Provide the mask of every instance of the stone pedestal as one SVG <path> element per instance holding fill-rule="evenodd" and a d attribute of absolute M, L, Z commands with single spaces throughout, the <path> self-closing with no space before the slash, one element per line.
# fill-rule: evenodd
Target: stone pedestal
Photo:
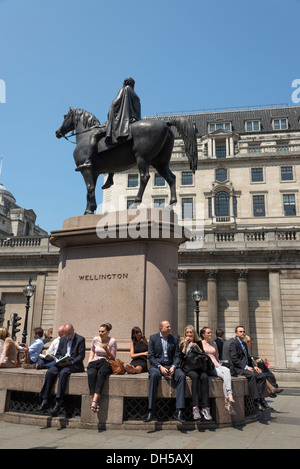
<path fill-rule="evenodd" d="M 129 350 L 132 327 L 139 325 L 147 337 L 159 330 L 159 322 L 164 319 L 171 321 L 172 334 L 177 334 L 178 245 L 187 240 L 177 223 L 173 211 L 157 209 L 145 210 L 135 210 L 99 215 L 88 215 L 69 218 L 63 223 L 63 229 L 51 233 L 50 242 L 60 248 L 60 256 L 54 331 L 62 324 L 69 322 L 73 323 L 75 330 L 89 341 L 98 334 L 99 325 L 108 322 L 113 326 L 110 336 L 116 338 L 118 345 L 118 356 L 122 358 L 119 352 Z"/>

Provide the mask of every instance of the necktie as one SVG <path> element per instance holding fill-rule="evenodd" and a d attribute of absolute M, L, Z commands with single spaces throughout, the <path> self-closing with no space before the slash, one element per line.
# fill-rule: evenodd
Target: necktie
<path fill-rule="evenodd" d="M 247 352 L 245 344 L 242 342 L 241 341 L 242 348 L 245 356 L 247 357 Z"/>

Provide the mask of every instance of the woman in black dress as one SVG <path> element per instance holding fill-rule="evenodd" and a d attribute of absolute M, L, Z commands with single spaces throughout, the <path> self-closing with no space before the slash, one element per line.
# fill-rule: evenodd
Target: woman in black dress
<path fill-rule="evenodd" d="M 132 340 L 130 350 L 130 355 L 132 359 L 129 365 L 125 366 L 126 372 L 132 374 L 136 374 L 147 371 L 148 344 L 148 340 L 143 335 L 141 329 L 138 327 L 133 327 L 131 334 L 131 338 Z"/>

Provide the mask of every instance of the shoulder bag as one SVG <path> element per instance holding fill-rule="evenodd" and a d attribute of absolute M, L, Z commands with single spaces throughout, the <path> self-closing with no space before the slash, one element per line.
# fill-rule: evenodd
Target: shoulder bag
<path fill-rule="evenodd" d="M 210 357 L 203 352 L 199 352 L 197 349 L 193 348 L 183 359 L 181 365 L 182 370 L 186 373 L 189 371 L 198 370 L 205 371 L 203 372 L 208 372 L 212 371 L 215 367 Z"/>

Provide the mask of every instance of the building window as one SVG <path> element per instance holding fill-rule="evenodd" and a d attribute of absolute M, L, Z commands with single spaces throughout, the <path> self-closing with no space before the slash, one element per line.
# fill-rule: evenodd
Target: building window
<path fill-rule="evenodd" d="M 282 118 L 278 119 L 273 119 L 273 129 L 276 130 L 286 130 L 288 127 L 288 123 L 286 118 Z"/>
<path fill-rule="evenodd" d="M 216 170 L 216 181 L 223 182 L 227 180 L 227 169 L 221 168 Z"/>
<path fill-rule="evenodd" d="M 260 144 L 258 143 L 249 143 L 248 148 L 249 148 L 249 152 L 252 153 L 259 153 L 261 151 L 260 146 Z"/>
<path fill-rule="evenodd" d="M 130 188 L 137 187 L 139 183 L 139 179 L 138 174 L 129 174 L 128 177 L 128 187 Z"/>
<path fill-rule="evenodd" d="M 287 216 L 295 216 L 296 214 L 295 199 L 295 195 L 293 194 L 285 194 L 287 195 L 283 195 L 283 199 L 284 215 Z"/>
<path fill-rule="evenodd" d="M 260 131 L 260 121 L 258 120 L 252 120 L 250 121 L 246 121 L 246 131 L 249 132 L 255 132 Z"/>
<path fill-rule="evenodd" d="M 209 124 L 209 131 L 210 133 L 215 131 L 216 130 L 222 130 L 231 131 L 231 123 L 229 122 L 224 122 L 222 123 L 213 123 Z"/>
<path fill-rule="evenodd" d="M 222 158 L 226 158 L 226 146 L 224 145 L 218 145 L 220 146 L 216 146 L 216 158 L 220 159 Z"/>
<path fill-rule="evenodd" d="M 212 198 L 210 198 L 212 197 L 208 198 L 208 217 L 211 218 L 212 218 Z"/>
<path fill-rule="evenodd" d="M 155 175 L 154 182 L 154 186 L 165 186 L 165 179 L 163 177 L 156 173 Z"/>
<path fill-rule="evenodd" d="M 192 185 L 193 183 L 193 173 L 191 172 L 182 172 L 181 183 L 183 185 Z"/>
<path fill-rule="evenodd" d="M 263 168 L 252 168 L 251 171 L 251 181 L 254 182 L 263 182 Z"/>
<path fill-rule="evenodd" d="M 281 181 L 288 181 L 293 180 L 293 170 L 292 166 L 287 166 L 285 167 L 281 167 Z"/>
<path fill-rule="evenodd" d="M 229 204 L 229 195 L 225 192 L 218 192 L 215 198 L 215 211 L 216 217 L 225 217 L 223 216 L 229 217 L 230 213 Z"/>
<path fill-rule="evenodd" d="M 191 198 L 182 198 L 182 219 L 193 219 L 193 199 Z"/>
<path fill-rule="evenodd" d="M 264 195 L 257 195 L 253 196 L 253 216 L 256 217 L 264 217 L 265 215 L 265 200 Z"/>
<path fill-rule="evenodd" d="M 165 206 L 165 199 L 154 199 L 154 208 L 164 208 Z"/>

